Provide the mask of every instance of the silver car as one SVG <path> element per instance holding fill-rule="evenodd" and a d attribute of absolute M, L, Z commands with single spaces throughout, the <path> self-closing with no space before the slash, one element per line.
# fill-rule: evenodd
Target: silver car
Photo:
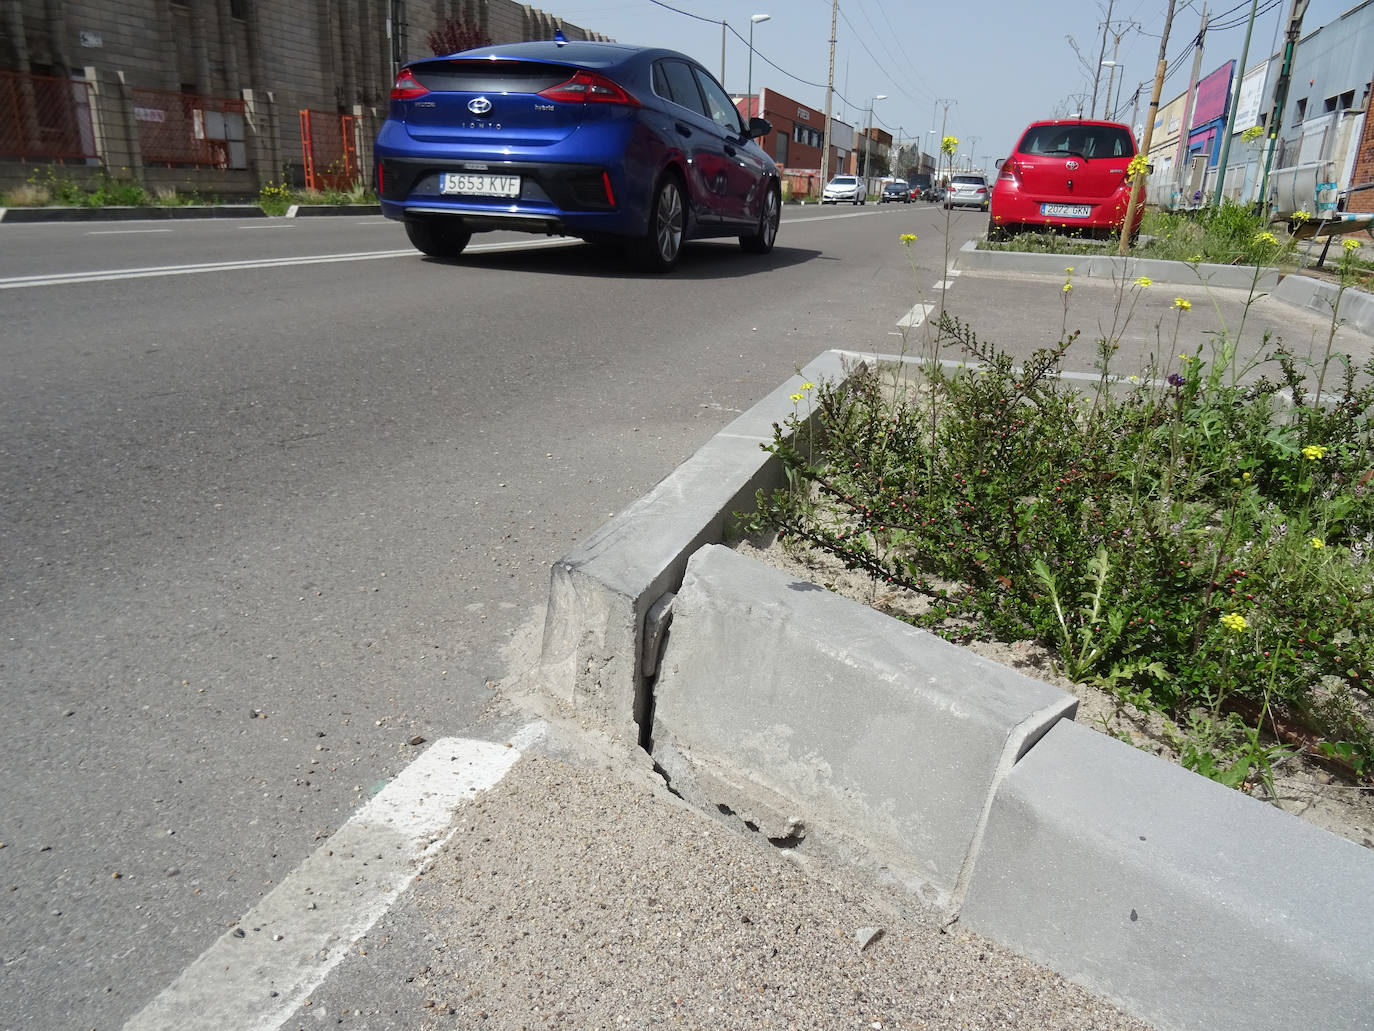
<path fill-rule="evenodd" d="M 858 205 L 866 204 L 866 187 L 863 180 L 856 176 L 848 175 L 837 175 L 824 187 L 822 197 L 822 204 L 846 202 Z"/>
<path fill-rule="evenodd" d="M 983 174 L 967 174 L 961 173 L 953 176 L 945 194 L 943 205 L 946 210 L 956 207 L 974 207 L 984 211 L 988 210 L 991 197 L 991 190 Z"/>

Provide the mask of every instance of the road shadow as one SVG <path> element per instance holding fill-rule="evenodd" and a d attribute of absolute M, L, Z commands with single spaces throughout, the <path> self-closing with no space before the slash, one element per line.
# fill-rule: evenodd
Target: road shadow
<path fill-rule="evenodd" d="M 777 246 L 768 255 L 746 254 L 733 239 L 692 241 L 684 246 L 677 266 L 670 273 L 658 274 L 644 271 L 618 246 L 581 243 L 562 247 L 533 246 L 529 249 L 466 253 L 452 259 L 415 256 L 429 264 L 617 280 L 651 278 L 703 280 L 731 279 L 756 275 L 803 264 L 821 257 L 820 250 Z"/>

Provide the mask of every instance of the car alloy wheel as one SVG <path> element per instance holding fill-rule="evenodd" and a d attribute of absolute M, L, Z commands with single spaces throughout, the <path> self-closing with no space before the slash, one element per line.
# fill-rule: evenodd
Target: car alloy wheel
<path fill-rule="evenodd" d="M 660 181 L 655 193 L 646 235 L 641 241 L 638 255 L 651 272 L 666 272 L 674 267 L 680 255 L 685 225 L 685 215 L 679 179 L 669 171 Z"/>
<path fill-rule="evenodd" d="M 767 192 L 760 217 L 760 221 L 757 233 L 740 237 L 741 246 L 745 251 L 762 254 L 769 253 L 773 248 L 780 222 L 780 202 L 778 190 L 771 187 Z"/>

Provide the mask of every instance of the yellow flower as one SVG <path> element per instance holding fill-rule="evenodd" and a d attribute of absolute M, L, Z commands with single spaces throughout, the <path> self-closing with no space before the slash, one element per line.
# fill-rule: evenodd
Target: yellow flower
<path fill-rule="evenodd" d="M 1310 546 L 1314 549 L 1321 549 L 1325 547 L 1325 544 L 1323 539 L 1319 537 L 1312 537 L 1309 542 Z"/>
<path fill-rule="evenodd" d="M 1242 633 L 1248 628 L 1248 624 L 1244 616 L 1237 613 L 1228 613 L 1223 615 L 1220 619 L 1221 624 L 1228 630 L 1235 633 Z"/>
<path fill-rule="evenodd" d="M 801 389 L 804 391 L 808 391 L 814 388 L 814 383 L 807 381 L 802 384 Z"/>
<path fill-rule="evenodd" d="M 1139 383 L 1139 377 L 1133 374 L 1127 377 L 1128 382 L 1135 384 Z"/>
<path fill-rule="evenodd" d="M 1304 210 L 1300 210 L 1292 213 L 1290 217 L 1294 222 L 1298 222 L 1300 223 L 1309 221 L 1312 217 L 1310 213 Z"/>
<path fill-rule="evenodd" d="M 917 238 L 916 234 L 904 233 L 899 238 L 902 244 L 909 247 L 911 243 L 915 242 Z"/>
<path fill-rule="evenodd" d="M 1316 461 L 1322 459 L 1327 452 L 1327 448 L 1319 445 L 1309 445 L 1303 447 L 1301 450 L 1303 457 L 1310 461 Z"/>
<path fill-rule="evenodd" d="M 941 145 L 941 153 L 948 155 L 952 155 L 956 153 L 960 141 L 955 137 L 951 135 L 943 137 Z"/>
<path fill-rule="evenodd" d="M 1075 267 L 1071 266 L 1065 268 L 1066 274 L 1071 274 L 1075 271 Z"/>
<path fill-rule="evenodd" d="M 1342 241 L 1342 248 L 1348 253 L 1352 252 L 1361 246 L 1361 241 L 1359 241 L 1348 237 Z"/>
<path fill-rule="evenodd" d="M 1135 284 L 1137 287 L 1146 288 L 1152 285 L 1153 280 L 1146 276 L 1142 275 L 1135 280 Z"/>
<path fill-rule="evenodd" d="M 794 401 L 794 403 L 803 400 L 803 394 L 799 393 L 794 393 L 790 395 L 790 399 Z"/>
<path fill-rule="evenodd" d="M 1243 142 L 1250 143 L 1258 139 L 1264 134 L 1264 130 L 1263 126 L 1255 125 L 1243 131 L 1240 135 Z"/>
<path fill-rule="evenodd" d="M 1247 471 L 1242 474 L 1242 479 L 1248 481 L 1251 477 L 1252 474 Z"/>
<path fill-rule="evenodd" d="M 1262 231 L 1254 235 L 1254 242 L 1270 245 L 1277 245 L 1279 241 L 1273 233 L 1268 231 Z"/>
<path fill-rule="evenodd" d="M 1143 154 L 1137 153 L 1129 163 L 1127 173 L 1128 177 L 1131 181 L 1142 179 L 1148 175 L 1149 169 L 1148 161 Z"/>
<path fill-rule="evenodd" d="M 1181 311 L 1188 311 L 1192 307 L 1191 302 L 1181 297 L 1176 297 L 1174 301 L 1173 307 Z"/>
<path fill-rule="evenodd" d="M 1203 254 L 1195 254 L 1186 259 L 1187 263 L 1196 264 L 1203 262 Z"/>
<path fill-rule="evenodd" d="M 1063 293 L 1070 293 L 1073 289 L 1073 285 L 1066 282 L 1063 287 Z"/>

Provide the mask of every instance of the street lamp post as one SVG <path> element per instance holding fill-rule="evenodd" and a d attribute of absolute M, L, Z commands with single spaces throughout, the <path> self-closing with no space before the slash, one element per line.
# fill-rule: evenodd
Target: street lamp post
<path fill-rule="evenodd" d="M 871 99 L 868 110 L 868 117 L 864 132 L 865 138 L 863 171 L 864 189 L 867 190 L 867 184 L 869 165 L 869 160 L 873 139 L 872 131 L 873 113 L 873 104 L 888 97 L 883 94 L 877 94 Z"/>
<path fill-rule="evenodd" d="M 753 105 L 752 79 L 753 35 L 754 25 L 772 19 L 769 14 L 755 14 L 750 17 L 749 52 L 748 81 L 748 95 L 750 99 L 750 106 L 749 117 L 753 117 L 757 112 L 752 109 Z"/>
<path fill-rule="evenodd" d="M 1122 78 L 1124 81 L 1124 63 L 1113 60 L 1103 60 L 1101 65 L 1110 69 L 1108 89 L 1106 95 L 1107 100 L 1110 110 L 1107 114 L 1108 120 L 1116 120 L 1116 109 L 1119 102 L 1120 82 L 1115 81 L 1115 73 L 1118 67 L 1123 70 Z M 1115 102 L 1112 98 L 1112 86 L 1116 82 L 1117 93 Z"/>

